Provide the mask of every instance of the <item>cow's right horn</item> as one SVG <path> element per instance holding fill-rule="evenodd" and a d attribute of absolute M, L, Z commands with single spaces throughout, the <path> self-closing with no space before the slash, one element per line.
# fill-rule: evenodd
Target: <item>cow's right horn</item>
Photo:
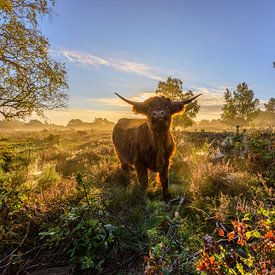
<path fill-rule="evenodd" d="M 147 110 L 146 104 L 145 104 L 142 102 L 137 102 L 129 100 L 121 96 L 117 93 L 115 93 L 117 96 L 127 103 L 133 106 L 133 111 L 137 113 L 146 114 Z"/>

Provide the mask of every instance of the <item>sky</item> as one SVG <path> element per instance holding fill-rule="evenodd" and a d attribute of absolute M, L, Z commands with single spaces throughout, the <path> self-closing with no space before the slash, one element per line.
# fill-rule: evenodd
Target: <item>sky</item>
<path fill-rule="evenodd" d="M 246 82 L 263 104 L 275 94 L 275 69 L 271 66 L 275 58 L 275 0 L 269 0 L 132 0 L 57 0 L 53 16 L 40 21 L 41 32 L 48 38 L 51 45 L 50 52 L 54 59 L 66 64 L 69 83 L 69 95 L 68 110 L 45 112 L 49 122 L 65 124 L 72 118 L 79 118 L 85 121 L 91 121 L 96 117 L 105 117 L 113 121 L 123 117 L 133 117 L 130 106 L 124 103 L 113 94 L 117 92 L 126 97 L 141 101 L 153 95 L 159 81 L 165 81 L 169 75 L 183 80 L 183 89 L 203 94 L 198 101 L 201 106 L 197 119 L 210 119 L 219 118 L 225 89 L 233 90 L 239 82 Z"/>

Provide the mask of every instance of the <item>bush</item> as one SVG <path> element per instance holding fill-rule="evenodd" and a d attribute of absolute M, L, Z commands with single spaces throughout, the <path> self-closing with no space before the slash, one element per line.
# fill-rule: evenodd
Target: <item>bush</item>
<path fill-rule="evenodd" d="M 200 258 L 197 263 L 198 271 L 208 274 L 272 274 L 273 266 L 275 243 L 275 232 L 274 228 L 275 216 L 275 210 L 261 208 L 252 214 L 248 213 L 240 213 L 237 218 L 237 219 L 229 221 L 225 224 L 220 223 L 216 223 L 215 236 L 206 235 L 204 238 L 205 246 L 200 255 Z"/>
<path fill-rule="evenodd" d="M 265 181 L 267 185 L 274 187 L 275 179 L 275 136 L 274 132 L 270 129 L 271 130 L 258 131 L 254 131 L 250 133 L 248 146 L 249 146 L 248 152 L 248 157 L 246 163 L 247 168 L 249 172 L 257 175 L 261 177 Z"/>
<path fill-rule="evenodd" d="M 65 252 L 67 255 L 71 263 L 78 265 L 82 270 L 87 269 L 98 271 L 100 271 L 103 263 L 104 263 L 104 257 L 114 240 L 114 235 L 115 227 L 110 224 L 105 224 L 100 220 L 100 216 L 107 214 L 102 209 L 98 209 L 97 206 L 91 204 L 78 207 L 72 207 L 64 214 L 60 215 L 53 225 L 44 224 L 44 231 L 41 231 L 39 234 L 49 248 L 49 249 L 54 250 L 58 249 L 61 253 Z"/>
<path fill-rule="evenodd" d="M 59 181 L 61 180 L 61 178 L 57 172 L 56 173 L 55 167 L 51 165 L 48 165 L 43 169 L 43 173 L 38 180 L 38 184 L 37 187 L 43 189 L 41 190 L 45 190 L 49 188 Z"/>

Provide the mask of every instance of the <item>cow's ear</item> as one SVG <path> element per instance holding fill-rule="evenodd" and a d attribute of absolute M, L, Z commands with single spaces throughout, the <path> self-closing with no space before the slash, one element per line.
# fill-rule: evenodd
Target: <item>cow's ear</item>
<path fill-rule="evenodd" d="M 137 113 L 138 114 L 142 114 L 147 115 L 148 111 L 148 107 L 147 104 L 143 103 L 145 104 L 139 104 L 133 105 L 133 112 Z"/>

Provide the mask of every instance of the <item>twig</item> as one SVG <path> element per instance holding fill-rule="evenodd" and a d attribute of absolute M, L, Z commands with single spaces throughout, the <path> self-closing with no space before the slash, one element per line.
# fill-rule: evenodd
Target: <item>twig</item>
<path fill-rule="evenodd" d="M 17 251 L 18 247 L 16 247 L 13 251 L 0 261 L 0 263 L 4 262 L 6 259 L 10 257 Z M 0 266 L 0 268 L 1 268 L 1 267 Z"/>
<path fill-rule="evenodd" d="M 191 260 L 198 256 L 201 252 L 196 252 L 192 254 L 188 257 L 188 260 Z"/>
<path fill-rule="evenodd" d="M 226 242 L 224 243 L 228 242 L 228 239 L 221 239 L 216 242 L 218 243 L 223 243 Z M 235 237 L 231 240 L 229 241 L 233 241 L 238 239 L 240 237 L 237 236 Z"/>
<path fill-rule="evenodd" d="M 37 253 L 35 255 L 32 259 L 33 260 L 29 261 L 29 258 L 28 260 L 21 268 L 17 273 L 17 274 L 21 274 L 19 273 L 24 270 L 24 269 L 27 265 L 29 262 L 32 263 L 30 262 L 34 262 L 40 253 L 42 249 L 42 246 L 41 246 Z M 28 269 L 28 268 L 29 267 L 25 268 Z"/>
<path fill-rule="evenodd" d="M 6 264 L 1 266 L 0 265 L 0 270 L 5 268 L 12 264 L 13 263 L 21 258 L 21 257 L 26 255 L 37 249 L 42 247 L 44 245 L 39 246 L 34 248 L 33 248 L 30 250 L 24 253 L 10 261 Z"/>
<path fill-rule="evenodd" d="M 181 197 L 180 201 L 177 207 L 175 212 L 174 217 L 175 218 L 177 219 L 179 216 L 179 211 L 185 199 L 185 197 Z"/>
<path fill-rule="evenodd" d="M 30 227 L 30 223 L 28 223 L 28 225 L 26 233 L 23 238 L 19 245 L 20 246 L 18 246 L 8 255 L 0 261 L 0 263 L 6 262 L 4 261 L 9 258 L 11 259 L 15 252 L 21 247 L 22 247 L 22 246 L 26 239 L 28 235 Z"/>
<path fill-rule="evenodd" d="M 19 248 L 22 247 L 22 246 L 26 239 L 29 233 L 30 225 L 30 223 L 28 223 L 27 229 L 26 233 L 19 246 Z"/>
<path fill-rule="evenodd" d="M 210 215 L 203 210 L 193 206 L 188 206 L 189 208 L 194 209 L 198 211 L 203 213 L 204 214 L 209 218 L 211 218 Z"/>

